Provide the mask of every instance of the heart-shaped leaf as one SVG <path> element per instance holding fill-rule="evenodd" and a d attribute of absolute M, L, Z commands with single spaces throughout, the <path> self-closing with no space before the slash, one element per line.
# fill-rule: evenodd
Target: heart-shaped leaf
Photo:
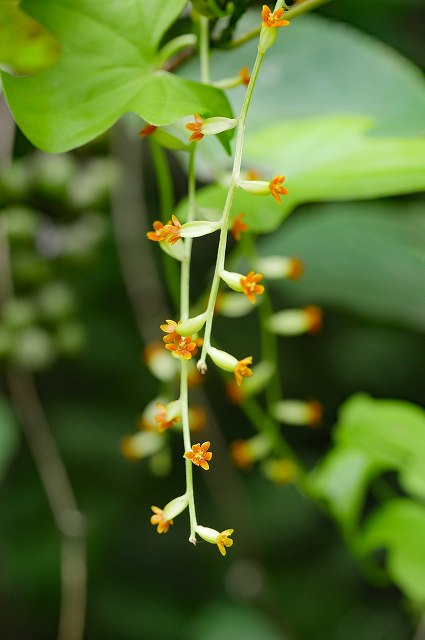
<path fill-rule="evenodd" d="M 62 152 L 86 143 L 112 126 L 125 113 L 131 110 L 153 125 L 166 125 L 182 117 L 196 113 L 212 115 L 232 116 L 229 104 L 223 93 L 216 88 L 181 78 L 155 68 L 157 52 L 164 34 L 186 5 L 186 0 L 165 0 L 150 2 L 139 0 L 24 0 L 22 6 L 25 11 L 42 24 L 58 39 L 62 53 L 56 64 L 39 75 L 29 78 L 16 78 L 3 74 L 4 91 L 17 123 L 27 137 L 37 146 L 49 152 Z"/>

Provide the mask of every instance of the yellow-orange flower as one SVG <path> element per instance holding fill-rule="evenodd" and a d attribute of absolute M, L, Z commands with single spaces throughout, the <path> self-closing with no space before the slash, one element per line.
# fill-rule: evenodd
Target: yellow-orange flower
<path fill-rule="evenodd" d="M 233 540 L 228 537 L 234 533 L 234 529 L 227 529 L 229 530 L 222 531 L 217 537 L 216 543 L 221 554 L 224 556 L 226 555 L 226 548 L 233 546 Z"/>
<path fill-rule="evenodd" d="M 171 420 L 167 420 L 167 408 L 165 404 L 158 402 L 156 405 L 157 411 L 154 417 L 155 420 L 158 424 L 158 431 L 162 432 L 169 428 L 173 427 L 174 424 L 180 420 L 177 416 Z"/>
<path fill-rule="evenodd" d="M 176 216 L 172 215 L 172 222 L 167 223 L 164 228 L 168 234 L 165 240 L 170 244 L 174 244 L 181 239 L 180 233 L 182 226 Z"/>
<path fill-rule="evenodd" d="M 250 81 L 250 74 L 249 70 L 247 66 L 244 66 L 244 67 L 240 69 L 239 74 L 240 77 L 242 82 L 245 86 L 249 86 L 248 85 Z"/>
<path fill-rule="evenodd" d="M 269 185 L 270 191 L 273 196 L 277 201 L 277 202 L 281 203 L 281 195 L 288 195 L 288 190 L 284 187 L 282 185 L 285 179 L 285 176 L 276 176 L 270 181 Z"/>
<path fill-rule="evenodd" d="M 208 441 L 202 444 L 198 443 L 192 446 L 192 450 L 184 453 L 184 457 L 189 459 L 197 466 L 201 466 L 204 470 L 208 470 L 209 466 L 208 461 L 210 461 L 212 457 L 212 452 L 209 452 L 210 442 Z"/>
<path fill-rule="evenodd" d="M 253 270 L 246 275 L 248 276 L 241 278 L 240 283 L 242 287 L 244 293 L 248 298 L 253 305 L 256 300 L 255 295 L 259 295 L 263 293 L 265 289 L 263 285 L 258 284 L 261 279 L 263 278 L 263 274 L 256 274 Z"/>
<path fill-rule="evenodd" d="M 160 242 L 165 241 L 169 233 L 164 225 L 161 221 L 155 221 L 153 224 L 154 231 L 147 232 L 146 237 L 153 241 Z"/>
<path fill-rule="evenodd" d="M 237 363 L 234 369 L 234 373 L 237 384 L 241 385 L 243 377 L 251 377 L 253 372 L 249 369 L 249 365 L 253 364 L 252 363 L 252 355 L 243 359 Z"/>
<path fill-rule="evenodd" d="M 271 10 L 267 5 L 263 5 L 262 12 L 262 25 L 269 28 L 271 27 L 276 28 L 286 26 L 290 24 L 288 20 L 283 20 L 281 19 L 284 13 L 284 8 L 280 8 L 273 12 Z"/>
<path fill-rule="evenodd" d="M 313 428 L 319 426 L 321 422 L 323 415 L 323 408 L 322 404 L 316 401 L 311 400 L 307 403 L 307 407 L 308 425 Z"/>
<path fill-rule="evenodd" d="M 167 319 L 165 324 L 160 325 L 160 329 L 167 334 L 163 337 L 163 340 L 166 344 L 171 343 L 176 341 L 180 341 L 181 337 L 176 331 L 177 324 L 174 320 Z"/>
<path fill-rule="evenodd" d="M 322 309 L 313 305 L 306 306 L 304 310 L 307 316 L 308 320 L 308 332 L 311 334 L 316 334 L 320 332 L 322 327 L 323 314 Z"/>
<path fill-rule="evenodd" d="M 154 513 L 150 519 L 151 524 L 155 526 L 157 525 L 157 531 L 159 534 L 166 533 L 171 525 L 173 525 L 173 520 L 166 520 L 164 516 L 164 511 L 159 508 L 155 506 L 150 507 Z"/>
<path fill-rule="evenodd" d="M 191 336 L 183 337 L 179 336 L 179 341 L 174 342 L 172 343 L 166 344 L 166 349 L 172 351 L 175 355 L 183 358 L 189 360 L 192 356 L 197 347 L 196 342 L 193 342 Z"/>
<path fill-rule="evenodd" d="M 151 135 L 156 131 L 158 127 L 154 125 L 148 124 L 146 126 L 139 131 L 139 136 L 143 138 Z"/>
<path fill-rule="evenodd" d="M 200 141 L 205 136 L 202 132 L 203 119 L 197 114 L 194 115 L 195 122 L 186 124 L 185 126 L 188 130 L 193 132 L 190 137 L 190 141 Z"/>
<path fill-rule="evenodd" d="M 235 465 L 239 468 L 245 468 L 250 467 L 253 463 L 253 459 L 251 450 L 247 441 L 241 439 L 235 441 L 231 443 L 230 447 L 230 451 L 231 457 Z"/>
<path fill-rule="evenodd" d="M 245 213 L 238 213 L 234 218 L 230 230 L 235 240 L 239 241 L 241 237 L 241 233 L 246 232 L 249 228 L 247 224 L 243 220 L 244 216 L 245 218 Z"/>

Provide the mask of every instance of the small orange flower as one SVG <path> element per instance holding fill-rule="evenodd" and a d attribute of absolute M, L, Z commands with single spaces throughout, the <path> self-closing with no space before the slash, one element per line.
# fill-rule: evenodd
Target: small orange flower
<path fill-rule="evenodd" d="M 167 243 L 171 244 L 175 244 L 179 240 L 181 239 L 180 233 L 182 226 L 176 216 L 172 215 L 172 225 L 170 221 L 164 228 L 165 230 L 166 228 L 168 235 L 166 239 Z"/>
<path fill-rule="evenodd" d="M 239 75 L 243 84 L 247 87 L 250 81 L 250 74 L 249 70 L 247 66 L 245 66 L 239 71 Z"/>
<path fill-rule="evenodd" d="M 241 278 L 240 282 L 244 293 L 248 298 L 253 305 L 256 300 L 255 295 L 261 295 L 265 289 L 263 285 L 259 285 L 258 283 L 263 277 L 263 275 L 259 273 L 257 275 L 253 270 L 246 275 L 248 276 Z"/>
<path fill-rule="evenodd" d="M 147 232 L 146 237 L 153 241 L 160 242 L 165 241 L 169 233 L 166 229 L 164 225 L 161 221 L 155 221 L 153 224 L 154 231 Z"/>
<path fill-rule="evenodd" d="M 208 470 L 209 466 L 208 461 L 210 461 L 212 457 L 212 453 L 208 451 L 211 442 L 207 441 L 202 444 L 198 443 L 192 446 L 192 450 L 184 453 L 184 457 L 189 459 L 197 466 L 201 466 L 204 470 Z"/>
<path fill-rule="evenodd" d="M 202 337 L 196 337 L 194 340 L 196 347 L 193 352 L 192 355 L 195 356 L 197 355 L 200 347 L 202 347 L 203 343 L 204 342 Z"/>
<path fill-rule="evenodd" d="M 308 426 L 314 428 L 320 425 L 323 415 L 323 408 L 322 404 L 316 401 L 308 401 L 308 412 L 307 410 L 308 417 Z"/>
<path fill-rule="evenodd" d="M 139 136 L 143 138 L 151 135 L 156 131 L 158 127 L 154 125 L 148 124 L 146 126 L 139 131 Z"/>
<path fill-rule="evenodd" d="M 155 506 L 150 507 L 154 513 L 150 519 L 151 524 L 155 526 L 157 525 L 157 531 L 159 534 L 166 533 L 171 525 L 173 525 L 173 520 L 166 520 L 164 516 L 164 511 L 159 508 Z"/>
<path fill-rule="evenodd" d="M 277 9 L 274 13 L 267 5 L 263 5 L 262 12 L 262 25 L 269 28 L 271 27 L 276 28 L 286 26 L 290 24 L 288 20 L 281 20 L 284 13 L 284 8 Z"/>
<path fill-rule="evenodd" d="M 181 337 L 176 331 L 176 328 L 178 323 L 172 320 L 167 319 L 165 324 L 160 325 L 160 329 L 167 334 L 163 337 L 163 341 L 167 344 L 176 341 L 180 341 Z"/>
<path fill-rule="evenodd" d="M 285 176 L 277 176 L 271 180 L 269 184 L 270 191 L 273 196 L 277 201 L 279 203 L 281 203 L 280 195 L 288 195 L 288 190 L 281 185 L 285 181 Z"/>
<path fill-rule="evenodd" d="M 216 543 L 221 554 L 224 556 L 226 555 L 226 548 L 233 546 L 233 540 L 228 537 L 234 533 L 234 529 L 229 529 L 220 533 L 217 537 Z"/>
<path fill-rule="evenodd" d="M 202 132 L 203 120 L 198 114 L 194 114 L 195 122 L 186 124 L 185 126 L 188 130 L 193 132 L 190 137 L 190 141 L 200 141 L 205 136 Z"/>
<path fill-rule="evenodd" d="M 242 440 L 237 440 L 231 443 L 230 447 L 230 451 L 231 457 L 236 467 L 241 468 L 247 468 L 253 465 L 253 459 L 251 450 L 247 441 L 240 439 Z"/>
<path fill-rule="evenodd" d="M 242 389 L 231 379 L 229 379 L 226 384 L 226 389 L 227 395 L 230 401 L 234 404 L 239 404 L 243 401 L 244 397 Z"/>
<path fill-rule="evenodd" d="M 165 404 L 159 402 L 156 403 L 157 411 L 154 417 L 155 420 L 158 424 L 158 432 L 162 432 L 169 428 L 173 427 L 173 426 L 180 418 L 176 417 L 171 420 L 167 420 L 167 408 Z"/>
<path fill-rule="evenodd" d="M 184 337 L 179 336 L 179 341 L 174 342 L 166 345 L 166 349 L 172 351 L 175 355 L 183 358 L 188 360 L 192 357 L 193 353 L 197 347 L 196 342 L 192 342 L 192 336 Z"/>
<path fill-rule="evenodd" d="M 235 216 L 230 230 L 235 240 L 239 241 L 241 237 L 241 233 L 246 232 L 249 228 L 247 224 L 243 220 L 244 216 L 245 218 L 245 213 L 240 213 Z"/>
<path fill-rule="evenodd" d="M 307 306 L 304 310 L 307 315 L 309 324 L 308 331 L 311 334 L 316 334 L 320 332 L 322 327 L 323 312 L 319 307 L 313 305 Z"/>
<path fill-rule="evenodd" d="M 303 263 L 300 259 L 296 258 L 292 258 L 290 264 L 287 277 L 291 279 L 295 280 L 301 277 L 304 273 L 304 267 Z"/>
<path fill-rule="evenodd" d="M 238 385 L 240 386 L 244 377 L 251 377 L 253 372 L 249 369 L 249 365 L 253 364 L 252 363 L 252 355 L 239 361 L 235 367 L 234 372 L 235 378 Z"/>

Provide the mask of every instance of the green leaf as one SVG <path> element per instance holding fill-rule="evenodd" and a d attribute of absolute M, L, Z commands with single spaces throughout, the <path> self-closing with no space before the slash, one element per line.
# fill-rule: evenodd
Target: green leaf
<path fill-rule="evenodd" d="M 254 162 L 262 166 L 266 177 L 286 174 L 285 186 L 289 189 L 289 195 L 283 199 L 281 210 L 282 218 L 298 204 L 306 202 L 340 200 L 359 200 L 415 192 L 425 189 L 425 138 L 380 138 L 366 134 L 373 124 L 370 119 L 360 116 L 342 116 L 332 115 L 303 120 L 279 122 L 256 132 L 247 139 L 244 158 L 248 166 Z"/>
<path fill-rule="evenodd" d="M 15 416 L 6 398 L 0 395 L 0 480 L 2 480 L 6 471 L 7 467 L 17 450 L 19 442 L 19 431 L 16 422 Z"/>
<path fill-rule="evenodd" d="M 0 67 L 15 74 L 25 75 L 39 72 L 54 63 L 59 54 L 59 45 L 50 33 L 40 24 L 32 19 L 19 8 L 19 0 L 3 0 L 0 4 Z"/>
<path fill-rule="evenodd" d="M 425 600 L 425 507 L 407 499 L 397 499 L 389 502 L 370 518 L 366 525 L 363 533 L 358 542 L 358 549 L 360 553 L 365 554 L 384 547 L 388 550 L 387 569 L 393 581 L 403 590 L 407 597 L 424 607 Z"/>
<path fill-rule="evenodd" d="M 248 133 L 281 119 L 283 112 L 287 119 L 312 117 L 321 114 L 362 114 L 375 120 L 375 132 L 384 135 L 406 136 L 425 133 L 425 79 L 421 70 L 394 50 L 355 28 L 315 15 L 308 15 L 293 20 L 290 27 L 280 30 L 275 45 L 267 52 L 254 94 L 248 117 Z M 257 42 L 254 40 L 235 50 L 212 52 L 212 78 L 217 80 L 237 74 L 243 63 L 252 66 L 256 53 Z M 235 114 L 239 112 L 244 94 L 243 88 L 229 93 Z M 246 16 L 239 27 L 242 33 L 259 23 L 256 11 Z M 197 79 L 199 72 L 197 61 L 191 61 L 183 70 L 184 74 Z M 375 7 L 368 3 L 369 11 L 379 15 Z"/>
<path fill-rule="evenodd" d="M 351 529 L 357 523 L 369 483 L 373 476 L 378 472 L 379 466 L 363 452 L 349 447 L 342 446 L 335 448 L 328 453 L 324 460 L 312 473 L 309 478 L 309 483 L 314 494 L 327 502 L 334 517 L 344 529 Z"/>
<path fill-rule="evenodd" d="M 407 492 L 419 498 L 425 498 L 425 411 L 419 407 L 407 402 L 395 400 L 376 400 L 362 394 L 358 394 L 350 399 L 342 406 L 335 435 L 338 444 L 361 452 L 373 463 L 398 471 L 400 483 Z"/>
<path fill-rule="evenodd" d="M 273 283 L 273 287 L 278 287 L 292 304 L 309 304 L 313 301 L 320 305 L 342 309 L 382 323 L 398 325 L 418 331 L 425 331 L 425 306 L 423 302 L 425 295 L 425 252 L 424 248 L 425 222 L 422 203 L 400 202 L 366 202 L 368 203 L 310 205 L 292 217 L 289 222 L 268 237 L 261 240 L 260 249 L 262 255 L 284 254 L 298 256 L 305 264 L 305 275 L 295 283 Z"/>
<path fill-rule="evenodd" d="M 62 53 L 56 64 L 41 74 L 30 78 L 16 78 L 3 74 L 4 91 L 17 123 L 27 137 L 37 146 L 49 152 L 62 152 L 83 144 L 107 130 L 126 112 L 133 111 L 152 125 L 166 125 L 182 117 L 196 113 L 232 116 L 229 105 L 223 93 L 218 89 L 178 77 L 155 68 L 157 50 L 166 31 L 176 19 L 186 4 L 186 0 L 165 0 L 153 3 L 136 0 L 112 0 L 94 3 L 90 0 L 24 0 L 22 7 L 35 19 L 49 29 L 60 42 Z"/>

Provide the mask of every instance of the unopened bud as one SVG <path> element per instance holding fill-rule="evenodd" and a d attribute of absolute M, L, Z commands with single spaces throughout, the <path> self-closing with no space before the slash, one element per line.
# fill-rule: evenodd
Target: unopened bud
<path fill-rule="evenodd" d="M 258 51 L 264 54 L 274 43 L 276 39 L 277 34 L 277 30 L 274 28 L 265 27 L 263 26 L 260 33 L 260 37 L 258 47 Z"/>
<path fill-rule="evenodd" d="M 320 331 L 322 323 L 322 311 L 319 307 L 313 306 L 309 306 L 303 309 L 290 309 L 278 312 L 269 318 L 266 325 L 269 330 L 279 335 L 285 335 L 289 336 L 298 335 L 305 333 L 316 333 Z"/>
<path fill-rule="evenodd" d="M 238 364 L 238 360 L 233 356 L 227 352 L 211 347 L 208 350 L 208 354 L 216 365 L 223 370 L 230 372 L 234 372 L 235 368 Z"/>
<path fill-rule="evenodd" d="M 164 445 L 164 439 L 159 434 L 148 431 L 143 431 L 134 435 L 125 437 L 121 443 L 121 449 L 124 456 L 131 460 L 137 460 L 151 456 L 160 450 Z"/>
<path fill-rule="evenodd" d="M 186 494 L 178 497 L 172 500 L 164 507 L 163 512 L 165 520 L 172 520 L 183 512 L 187 508 L 188 504 L 188 499 Z"/>
<path fill-rule="evenodd" d="M 274 418 L 280 422 L 297 426 L 316 426 L 321 422 L 323 410 L 321 404 L 315 401 L 283 400 L 274 404 L 271 409 L 271 412 Z"/>
<path fill-rule="evenodd" d="M 169 381 L 175 378 L 179 369 L 179 365 L 175 360 L 171 358 L 168 352 L 164 350 L 164 346 L 163 342 L 151 342 L 146 347 L 144 353 L 144 359 L 150 371 L 158 380 L 165 381 Z"/>
<path fill-rule="evenodd" d="M 195 529 L 196 533 L 203 539 L 208 542 L 214 544 L 216 544 L 217 539 L 220 534 L 218 531 L 208 527 L 200 526 L 202 525 L 197 525 Z"/>
<path fill-rule="evenodd" d="M 270 183 L 266 181 L 256 180 L 241 180 L 239 183 L 239 187 L 246 191 L 255 195 L 266 195 L 270 194 Z"/>
<path fill-rule="evenodd" d="M 213 221 L 194 221 L 183 224 L 179 232 L 181 237 L 189 237 L 193 238 L 200 237 L 210 234 L 218 230 L 221 225 L 221 221 L 211 222 Z"/>
<path fill-rule="evenodd" d="M 293 279 L 297 279 L 302 275 L 304 271 L 302 262 L 298 259 L 294 258 L 279 256 L 267 256 L 257 260 L 255 265 L 257 270 L 263 273 L 264 277 L 268 279 L 280 279 L 284 278 Z"/>
<path fill-rule="evenodd" d="M 215 135 L 234 128 L 237 126 L 239 120 L 225 117 L 212 117 L 204 120 L 201 128 L 201 132 L 205 135 Z"/>
<path fill-rule="evenodd" d="M 243 288 L 241 282 L 241 281 L 245 276 L 242 274 L 235 272 L 231 272 L 224 270 L 220 271 L 220 276 L 228 286 L 232 289 L 237 292 L 243 292 Z"/>
<path fill-rule="evenodd" d="M 199 332 L 205 324 L 207 315 L 204 313 L 189 319 L 185 321 L 179 322 L 176 326 L 175 330 L 178 335 L 185 336 L 191 336 Z"/>

